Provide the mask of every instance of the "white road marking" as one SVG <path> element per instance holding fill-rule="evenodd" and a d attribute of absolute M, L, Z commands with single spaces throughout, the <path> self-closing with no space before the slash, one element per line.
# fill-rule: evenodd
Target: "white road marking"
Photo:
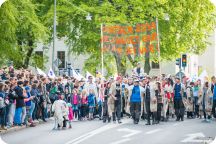
<path fill-rule="evenodd" d="M 209 144 L 216 144 L 216 136 L 215 139 Z"/>
<path fill-rule="evenodd" d="M 127 138 L 137 134 L 140 133 L 141 133 L 141 131 L 129 129 L 127 128 L 121 128 L 123 129 L 119 129 L 116 131 L 123 132 L 127 132 L 131 133 L 123 136 L 121 137 L 126 138 Z"/>
<path fill-rule="evenodd" d="M 94 137 L 93 136 L 101 133 L 108 130 L 122 125 L 129 122 L 130 120 L 129 119 L 121 121 L 124 123 L 118 124 L 109 124 L 101 127 L 97 129 L 83 135 L 74 139 L 69 141 L 66 143 L 64 144 L 78 144 L 90 138 L 90 137 Z"/>
<path fill-rule="evenodd" d="M 123 139 L 115 142 L 109 143 L 112 144 L 119 144 L 132 140 L 128 138 L 127 139 Z"/>
<path fill-rule="evenodd" d="M 0 144 L 8 144 L 4 142 L 0 136 Z"/>
<path fill-rule="evenodd" d="M 195 138 L 205 137 L 205 135 L 204 134 L 200 132 L 201 133 L 195 133 L 186 135 L 189 136 L 185 139 L 180 142 L 184 143 L 201 143 L 206 141 L 204 140 L 197 139 Z"/>
<path fill-rule="evenodd" d="M 154 129 L 156 130 L 152 130 L 145 133 L 146 134 L 151 134 L 161 131 L 163 129 Z"/>

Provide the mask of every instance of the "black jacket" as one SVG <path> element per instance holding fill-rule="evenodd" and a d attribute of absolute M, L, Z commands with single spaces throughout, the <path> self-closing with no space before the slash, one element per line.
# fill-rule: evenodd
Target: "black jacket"
<path fill-rule="evenodd" d="M 20 86 L 16 86 L 14 90 L 15 90 L 15 91 L 18 96 L 16 99 L 16 108 L 23 107 L 25 106 L 24 98 L 25 98 L 23 95 L 23 90 Z"/>

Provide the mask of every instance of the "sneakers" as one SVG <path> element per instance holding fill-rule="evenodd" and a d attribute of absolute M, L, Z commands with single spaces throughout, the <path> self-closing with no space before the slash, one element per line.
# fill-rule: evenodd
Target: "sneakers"
<path fill-rule="evenodd" d="M 33 123 L 32 123 L 28 126 L 33 127 L 37 126 Z"/>
<path fill-rule="evenodd" d="M 205 119 L 201 121 L 204 123 L 210 123 L 212 121 L 209 119 Z"/>
<path fill-rule="evenodd" d="M 138 121 L 134 120 L 134 124 L 138 124 Z"/>
<path fill-rule="evenodd" d="M 150 124 L 152 123 L 148 122 L 144 125 L 152 125 Z"/>
<path fill-rule="evenodd" d="M 1 126 L 0 130 L 6 130 L 8 129 L 4 126 Z"/>
<path fill-rule="evenodd" d="M 118 123 L 121 124 L 122 123 L 121 120 L 118 120 Z"/>
<path fill-rule="evenodd" d="M 46 119 L 41 119 L 44 121 L 42 122 L 47 122 Z"/>
<path fill-rule="evenodd" d="M 108 123 L 112 122 L 111 121 L 111 117 L 108 118 Z"/>

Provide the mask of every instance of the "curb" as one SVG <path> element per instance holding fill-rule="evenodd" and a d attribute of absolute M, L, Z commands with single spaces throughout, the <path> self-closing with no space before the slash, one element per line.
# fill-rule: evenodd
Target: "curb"
<path fill-rule="evenodd" d="M 24 126 L 26 125 L 22 126 L 16 126 L 3 131 L 0 131 L 0 135 L 3 135 L 9 133 L 18 131 L 23 129 L 30 128 L 30 126 Z M 40 120 L 36 122 L 33 123 L 36 125 L 36 126 L 40 124 L 43 124 L 48 123 L 54 120 L 52 117 L 48 119 L 47 118 L 47 122 L 42 122 L 44 121 Z"/>

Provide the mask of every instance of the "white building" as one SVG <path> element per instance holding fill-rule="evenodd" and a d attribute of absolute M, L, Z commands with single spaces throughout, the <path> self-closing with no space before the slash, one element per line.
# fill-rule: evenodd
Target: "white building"
<path fill-rule="evenodd" d="M 206 70 L 209 75 L 209 76 L 216 75 L 216 29 L 214 32 L 209 39 L 209 40 L 211 43 L 204 53 L 198 57 L 198 64 L 199 68 L 204 69 Z"/>
<path fill-rule="evenodd" d="M 71 63 L 71 65 L 74 69 L 78 69 L 78 70 L 82 71 L 84 64 L 85 60 L 89 57 L 82 55 L 78 56 L 74 54 L 69 54 L 69 49 L 67 45 L 65 44 L 63 39 L 59 40 L 60 39 L 56 39 L 55 49 L 54 54 L 54 60 L 59 59 L 60 59 L 61 63 L 63 63 L 58 66 L 59 67 L 55 67 L 55 71 L 58 71 L 58 69 L 65 69 L 67 67 L 67 63 Z M 52 57 L 53 45 L 52 43 L 49 45 L 45 46 L 42 44 L 38 44 L 38 46 L 35 50 L 35 52 L 44 56 L 48 57 L 48 61 L 45 65 L 46 69 L 45 68 L 46 73 L 52 66 Z"/>

